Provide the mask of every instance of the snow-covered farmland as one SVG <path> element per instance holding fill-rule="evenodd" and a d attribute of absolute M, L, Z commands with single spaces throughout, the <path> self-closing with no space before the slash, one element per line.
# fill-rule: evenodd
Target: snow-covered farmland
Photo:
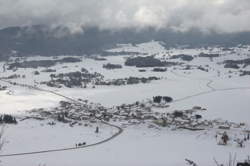
<path fill-rule="evenodd" d="M 19 121 L 17 125 L 6 125 L 4 134 L 6 142 L 0 155 L 75 147 L 76 143 L 84 141 L 88 144 L 94 144 L 108 138 L 118 132 L 117 128 L 97 122 L 90 123 L 88 126 L 78 125 L 71 127 L 67 124 L 59 122 L 54 125 L 47 125 L 52 119 L 40 120 L 28 119 L 20 121 L 24 116 L 30 116 L 27 111 L 40 108 L 51 109 L 57 106 L 60 101 L 68 99 L 63 96 L 73 99 L 88 100 L 88 103 L 97 103 L 107 108 L 134 103 L 138 101 L 146 102 L 154 96 L 171 96 L 174 100 L 165 108 L 153 109 L 153 111 L 161 113 L 170 113 L 176 110 L 186 110 L 198 106 L 207 109 L 199 114 L 207 120 L 220 119 L 231 122 L 244 123 L 244 127 L 227 130 L 232 140 L 228 146 L 217 145 L 218 139 L 214 137 L 225 130 L 212 128 L 200 131 L 176 130 L 166 127 L 151 127 L 146 121 L 137 125 L 128 125 L 123 121 L 112 121 L 108 122 L 122 128 L 123 132 L 106 142 L 89 147 L 56 152 L 4 157 L 0 158 L 4 165 L 14 166 L 18 164 L 22 166 L 31 165 L 58 165 L 63 166 L 72 165 L 76 166 L 85 165 L 137 165 L 142 166 L 149 165 L 167 165 L 176 166 L 185 165 L 185 158 L 190 159 L 203 166 L 209 166 L 214 165 L 213 157 L 222 163 L 227 162 L 229 154 L 237 154 L 237 160 L 244 160 L 250 153 L 250 142 L 245 142 L 244 147 L 240 148 L 233 140 L 237 138 L 243 138 L 247 135 L 243 130 L 249 130 L 250 120 L 250 75 L 240 76 L 240 70 L 249 70 L 249 66 L 244 67 L 240 65 L 240 69 L 232 69 L 224 68 L 222 62 L 226 60 L 235 60 L 249 58 L 249 46 L 241 48 L 231 48 L 232 51 L 224 51 L 219 47 L 212 48 L 186 49 L 178 48 L 166 49 L 157 41 L 137 45 L 127 44 L 107 51 L 119 54 L 119 52 L 135 52 L 140 53 L 144 56 L 153 55 L 157 58 L 173 62 L 182 62 L 180 65 L 166 67 L 168 71 L 162 72 L 153 72 L 154 67 L 140 68 L 124 65 L 126 59 L 134 56 L 128 55 L 105 56 L 106 61 L 98 61 L 93 58 L 81 57 L 81 62 L 62 64 L 57 64 L 49 68 L 57 71 L 52 74 L 65 73 L 79 71 L 84 68 L 91 72 L 100 73 L 107 80 L 117 79 L 129 77 L 149 77 L 154 76 L 162 79 L 138 84 L 116 86 L 110 85 L 98 85 L 93 88 L 93 81 L 86 88 L 78 87 L 69 88 L 65 87 L 59 88 L 47 86 L 39 82 L 51 80 L 50 73 L 42 72 L 45 68 L 41 67 L 35 68 L 19 68 L 15 71 L 9 70 L 4 70 L 4 62 L 0 63 L 1 77 L 7 77 L 14 74 L 26 76 L 10 79 L 9 81 L 41 88 L 48 91 L 42 91 L 1 81 L 0 85 L 8 87 L 0 92 L 1 114 L 10 114 L 17 117 Z M 191 61 L 183 61 L 179 59 L 171 59 L 170 56 L 179 54 L 188 54 L 195 58 Z M 108 63 L 123 65 L 121 69 L 106 70 L 103 66 Z M 216 58 L 198 57 L 201 52 L 219 54 Z M 25 60 L 32 60 L 53 59 L 52 57 L 30 57 Z M 100 133 L 95 133 L 96 125 L 100 128 Z M 51 91 L 60 94 L 61 96 L 51 93 Z M 186 71 L 187 65 L 192 69 Z M 38 76 L 33 73 L 39 71 Z"/>

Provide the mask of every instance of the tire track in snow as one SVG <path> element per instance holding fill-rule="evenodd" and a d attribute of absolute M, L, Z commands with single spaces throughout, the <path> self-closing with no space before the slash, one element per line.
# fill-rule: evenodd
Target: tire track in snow
<path fill-rule="evenodd" d="M 40 151 L 25 152 L 19 153 L 4 154 L 0 155 L 0 157 L 5 157 L 20 156 L 29 155 L 40 154 L 56 152 L 68 151 L 73 150 L 77 150 L 85 148 L 87 148 L 103 144 L 112 140 L 118 136 L 123 132 L 123 130 L 122 128 L 118 126 L 104 121 L 96 117 L 96 119 L 100 120 L 100 122 L 106 125 L 117 129 L 119 131 L 115 133 L 115 134 L 108 138 L 98 142 L 91 144 L 79 147 L 60 148 L 56 149 L 51 149 Z M 0 81 L 8 83 L 13 85 L 18 86 L 24 87 L 36 90 L 54 94 L 55 95 L 62 97 L 68 100 L 72 101 L 76 103 L 82 104 L 81 102 L 77 100 L 70 97 L 68 97 L 53 91 L 47 90 L 29 85 L 24 84 L 20 84 L 15 82 L 8 81 L 0 78 Z"/>
<path fill-rule="evenodd" d="M 111 127 L 118 129 L 118 132 L 116 133 L 112 136 L 106 139 L 99 142 L 95 143 L 80 147 L 63 148 L 59 149 L 55 149 L 40 151 L 36 151 L 23 153 L 19 153 L 7 154 L 0 155 L 0 157 L 22 156 L 27 155 L 38 154 L 56 152 L 65 151 L 81 149 L 96 146 L 105 143 L 115 138 L 120 135 L 123 131 L 124 130 L 120 127 L 101 120 L 102 123 Z M 192 95 L 188 96 L 178 99 L 175 100 L 171 103 L 174 103 L 182 101 L 196 97 L 204 95 L 211 93 L 214 93 L 219 91 L 223 91 L 240 90 L 250 89 L 250 87 L 236 87 L 232 88 L 216 89 L 212 86 L 211 85 L 213 82 L 213 80 L 206 80 L 208 81 L 206 84 L 206 86 L 211 90 L 202 92 Z M 41 91 L 51 93 L 55 95 L 60 96 L 66 99 L 82 104 L 82 103 L 77 100 L 74 99 L 63 95 L 53 91 L 47 90 L 32 86 L 23 84 L 14 83 L 10 81 L 4 80 L 0 78 L 0 82 L 1 81 L 18 86 L 27 87 L 32 89 Z M 177 76 L 182 77 L 188 78 L 189 77 L 183 76 L 172 71 L 171 72 Z"/>
<path fill-rule="evenodd" d="M 240 87 L 226 88 L 218 89 L 214 87 L 211 84 L 215 81 L 208 79 L 199 79 L 202 80 L 207 80 L 208 82 L 207 81 L 206 86 L 211 90 L 201 92 L 199 93 L 187 96 L 184 97 L 179 99 L 174 100 L 172 103 L 180 102 L 186 100 L 196 97 L 212 93 L 224 91 L 241 90 L 249 90 L 250 88 L 250 87 Z M 173 71 L 170 72 L 179 77 L 189 78 L 188 79 L 194 80 L 189 77 L 182 75 Z"/>

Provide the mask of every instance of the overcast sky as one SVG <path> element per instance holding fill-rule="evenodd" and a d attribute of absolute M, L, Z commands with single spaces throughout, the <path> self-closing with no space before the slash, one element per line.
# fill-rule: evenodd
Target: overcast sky
<path fill-rule="evenodd" d="M 94 25 L 103 28 L 110 28 L 114 29 L 128 27 L 135 27 L 140 28 L 150 26 L 157 28 L 171 28 L 176 30 L 185 31 L 191 28 L 198 28 L 205 32 L 212 30 L 219 32 L 225 32 L 229 33 L 234 32 L 250 31 L 250 0 L 0 0 L 0 26 L 1 28 L 9 26 L 26 25 L 44 24 L 52 26 L 63 25 L 70 27 L 72 31 L 79 31 L 81 26 Z"/>

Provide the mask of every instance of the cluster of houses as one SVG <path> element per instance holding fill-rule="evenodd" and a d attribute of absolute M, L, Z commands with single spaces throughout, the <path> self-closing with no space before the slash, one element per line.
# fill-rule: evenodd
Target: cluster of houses
<path fill-rule="evenodd" d="M 87 70 L 83 68 L 82 67 L 81 71 L 72 72 L 66 73 L 54 74 L 50 74 L 50 76 L 51 80 L 47 81 L 41 82 L 41 84 L 46 84 L 47 86 L 60 88 L 63 86 L 71 88 L 75 87 L 79 87 L 86 88 L 88 84 L 94 85 L 96 83 L 94 82 L 99 82 L 103 80 L 104 78 L 104 76 L 97 72 L 91 73 Z"/>
<path fill-rule="evenodd" d="M 191 109 L 183 110 L 167 111 L 155 111 L 161 109 L 167 109 L 168 102 L 164 102 L 158 103 L 151 100 L 140 102 L 136 102 L 132 104 L 124 104 L 110 108 L 105 107 L 99 104 L 94 103 L 90 103 L 86 100 L 80 100 L 79 98 L 79 102 L 71 102 L 61 101 L 59 107 L 54 108 L 50 110 L 38 109 L 40 110 L 33 110 L 32 113 L 36 113 L 39 117 L 51 118 L 58 121 L 75 125 L 75 124 L 82 123 L 82 121 L 86 121 L 94 123 L 98 120 L 109 121 L 118 121 L 122 123 L 126 123 L 131 125 L 143 123 L 147 122 L 150 126 L 154 125 L 160 127 L 168 127 L 172 129 L 172 130 L 183 129 L 195 131 L 200 130 L 204 130 L 212 128 L 215 128 L 219 130 L 229 130 L 232 128 L 240 128 L 244 126 L 244 124 L 239 124 L 231 122 L 220 120 L 207 120 L 202 117 L 199 112 L 203 112 L 207 109 L 197 106 L 196 106 Z M 165 99 L 171 102 L 170 99 L 165 97 Z M 167 107 L 163 107 L 164 104 Z"/>
<path fill-rule="evenodd" d="M 41 84 L 44 84 L 51 87 L 55 87 L 60 88 L 63 86 L 70 88 L 77 87 L 84 88 L 88 88 L 86 87 L 90 86 L 94 88 L 97 85 L 107 85 L 105 86 L 112 85 L 117 86 L 144 83 L 148 83 L 155 80 L 160 80 L 160 78 L 151 76 L 152 77 L 132 77 L 116 79 L 111 79 L 105 80 L 103 75 L 97 72 L 91 73 L 86 69 L 82 67 L 81 71 L 72 72 L 66 73 L 54 74 L 50 74 L 50 80 L 41 82 Z"/>
<path fill-rule="evenodd" d="M 208 110 L 199 106 L 194 106 L 193 108 L 184 110 L 173 110 L 175 111 L 168 110 L 168 104 L 172 102 L 172 98 L 165 96 L 155 96 L 152 100 L 148 100 L 140 102 L 136 102 L 131 104 L 123 104 L 118 106 L 114 106 L 110 108 L 105 107 L 98 103 L 91 103 L 87 100 L 83 100 L 79 99 L 75 102 L 61 101 L 58 107 L 52 108 L 48 110 L 44 109 L 35 109 L 30 111 L 33 117 L 41 119 L 52 119 L 54 123 L 50 125 L 55 125 L 55 122 L 68 123 L 72 128 L 76 125 L 92 126 L 98 122 L 99 120 L 119 124 L 123 127 L 133 126 L 134 125 L 147 124 L 149 128 L 157 128 L 166 127 L 172 130 L 207 131 L 213 129 L 216 133 L 216 138 L 219 145 L 228 145 L 230 141 L 240 147 L 244 147 L 246 141 L 250 141 L 250 131 L 243 131 L 247 126 L 243 123 L 235 123 L 219 119 L 211 120 L 204 119 L 201 113 Z M 245 133 L 244 138 L 236 137 L 233 138 L 231 131 L 240 131 Z M 95 130 L 98 132 L 99 128 Z"/>

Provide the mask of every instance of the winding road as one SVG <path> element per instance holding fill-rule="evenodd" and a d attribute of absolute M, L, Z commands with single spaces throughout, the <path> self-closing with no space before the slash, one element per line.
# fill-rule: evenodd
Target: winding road
<path fill-rule="evenodd" d="M 25 155 L 40 154 L 45 153 L 58 152 L 63 151 L 76 150 L 91 147 L 99 145 L 107 142 L 110 141 L 120 135 L 123 131 L 124 130 L 120 127 L 116 125 L 97 119 L 102 123 L 109 126 L 117 129 L 117 132 L 113 135 L 110 137 L 99 142 L 83 146 L 79 147 L 74 147 L 57 149 L 53 149 L 41 151 L 37 151 L 20 153 L 4 154 L 0 155 L 0 157 L 22 156 Z M 238 87 L 221 89 L 217 89 L 212 86 L 213 80 L 210 80 L 206 79 L 207 81 L 206 85 L 209 89 L 209 90 L 195 94 L 183 97 L 184 98 L 177 99 L 172 102 L 173 103 L 179 102 L 185 100 L 199 96 L 220 91 L 239 90 L 250 89 L 250 87 Z M 20 84 L 15 82 L 13 82 L 3 79 L 0 78 L 0 81 L 4 82 L 17 86 L 26 87 L 32 89 L 49 93 L 62 97 L 66 99 L 77 103 L 82 104 L 81 102 L 77 100 L 70 97 L 68 97 L 56 92 L 44 89 L 39 88 L 34 86 L 24 84 Z M 184 77 L 188 78 L 187 76 L 183 76 L 179 74 L 172 71 L 170 71 L 174 74 L 179 77 Z"/>
<path fill-rule="evenodd" d="M 214 81 L 210 79 L 198 78 L 200 80 L 205 80 L 207 81 L 206 85 L 209 90 L 198 93 L 191 95 L 187 96 L 177 99 L 176 99 L 171 103 L 175 103 L 186 100 L 196 97 L 208 94 L 217 92 L 222 91 L 240 90 L 249 90 L 250 88 L 250 87 L 240 87 L 226 88 L 218 89 L 214 87 L 211 85 Z M 179 77 L 189 78 L 190 77 L 184 76 L 182 75 L 173 71 L 170 72 Z"/>
<path fill-rule="evenodd" d="M 99 119 L 96 117 L 100 122 L 106 125 L 117 129 L 118 130 L 115 134 L 108 138 L 98 142 L 91 144 L 83 146 L 77 147 L 62 148 L 56 149 L 52 149 L 40 151 L 36 151 L 19 153 L 5 154 L 1 154 L 0 157 L 4 157 L 19 156 L 37 154 L 47 153 L 56 152 L 73 150 L 77 150 L 90 147 L 96 146 L 107 142 L 115 138 L 120 135 L 123 131 L 123 129 L 122 128 L 118 126 L 104 121 Z M 82 104 L 81 102 L 77 100 L 70 97 L 65 96 L 56 92 L 55 92 L 48 90 L 43 89 L 29 85 L 16 83 L 17 82 L 13 82 L 6 80 L 0 78 L 0 81 L 8 83 L 14 85 L 18 86 L 25 87 L 32 89 L 49 93 L 62 97 L 68 100 L 72 101 L 76 103 Z"/>

